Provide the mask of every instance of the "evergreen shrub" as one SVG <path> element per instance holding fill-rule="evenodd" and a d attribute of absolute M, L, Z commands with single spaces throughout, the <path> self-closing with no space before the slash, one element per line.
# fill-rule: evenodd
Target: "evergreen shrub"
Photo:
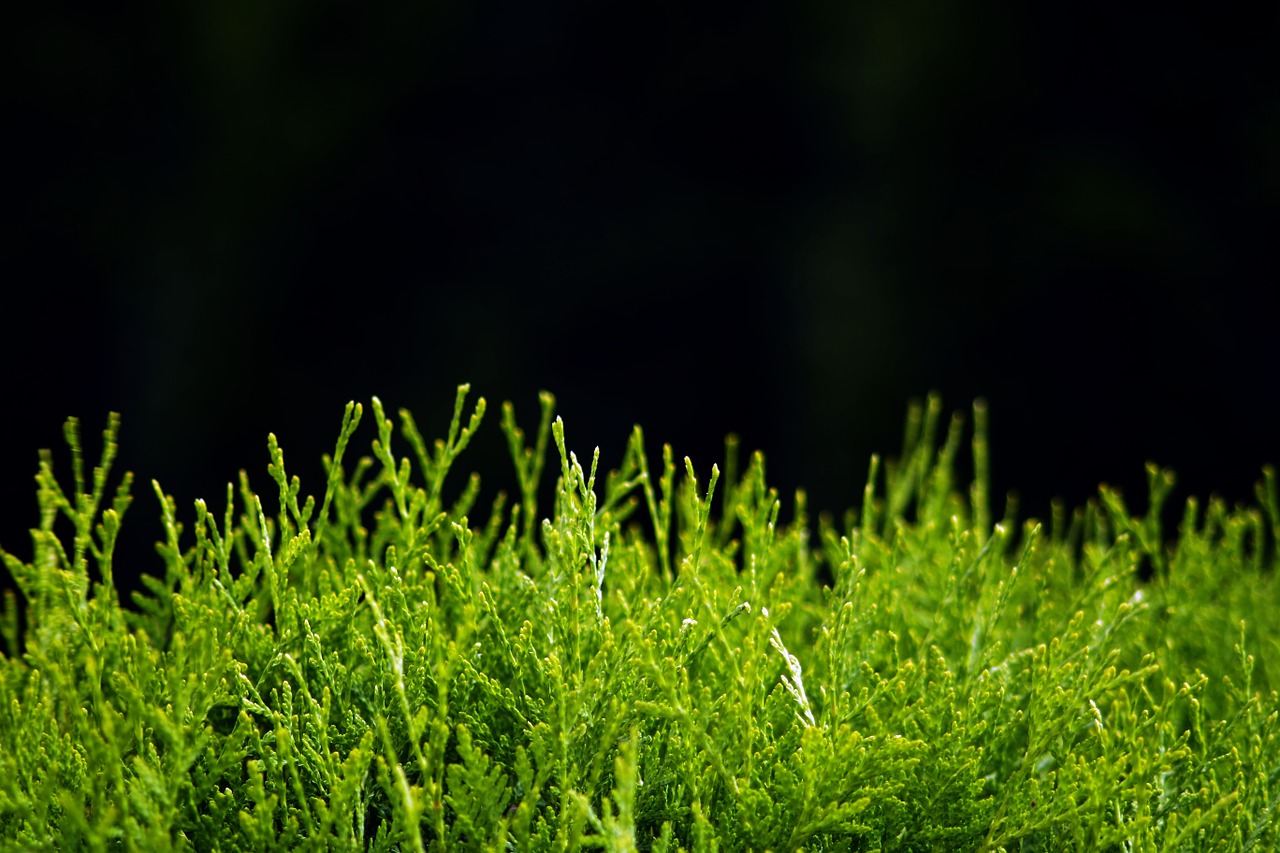
<path fill-rule="evenodd" d="M 838 523 L 808 518 L 803 493 L 785 502 L 768 486 L 762 454 L 739 463 L 737 441 L 728 439 L 723 468 L 649 455 L 638 427 L 612 473 L 570 451 L 550 394 L 531 438 L 506 404 L 500 417 L 516 468 L 514 497 L 477 511 L 478 476 L 449 488 L 449 474 L 486 414 L 482 398 L 468 417 L 463 385 L 444 439 L 429 444 L 408 412 L 399 412 L 399 439 L 376 397 L 371 455 L 347 461 L 363 408 L 349 403 L 319 498 L 286 473 L 281 445 L 269 437 L 269 496 L 259 496 L 244 473 L 221 501 L 182 508 L 154 482 L 163 520 L 162 569 L 125 608 L 114 585 L 113 547 L 131 499 L 131 475 L 108 487 L 120 421 L 109 419 L 99 464 L 87 474 L 77 421 L 67 421 L 72 483 L 56 478 L 51 453 L 41 453 L 31 560 L 2 552 L 13 581 L 0 619 L 0 848 L 16 850 L 475 850 L 479 851 L 1274 850 L 1280 842 L 1274 815 L 1280 794 L 1276 548 L 1280 517 L 1275 470 L 1265 468 L 1255 507 L 1189 500 L 1176 532 L 1161 529 L 1172 474 L 1149 465 L 1150 501 L 1140 514 L 1105 486 L 1085 508 L 1019 523 L 1010 504 L 999 521 L 990 509 L 984 407 L 944 424 L 937 398 L 911 410 L 901 460 L 872 466 L 860 508 Z M 546 462 L 557 476 L 552 507 L 538 504 Z M 959 462 L 976 474 L 959 483 Z"/>

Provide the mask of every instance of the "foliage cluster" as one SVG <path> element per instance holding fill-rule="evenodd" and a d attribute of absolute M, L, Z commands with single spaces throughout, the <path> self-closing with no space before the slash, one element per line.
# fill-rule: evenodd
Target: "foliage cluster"
<path fill-rule="evenodd" d="M 447 493 L 445 479 L 486 413 L 482 398 L 467 419 L 463 385 L 444 439 L 428 444 L 408 412 L 400 411 L 401 457 L 378 399 L 371 456 L 345 464 L 363 407 L 348 404 L 319 502 L 286 474 L 281 446 L 269 437 L 271 499 L 263 501 L 243 474 L 217 510 L 199 499 L 186 520 L 157 484 L 166 538 L 157 546 L 165 571 L 126 609 L 113 586 L 112 548 L 131 499 L 127 473 L 107 501 L 118 419 L 109 421 L 100 463 L 86 476 L 77 421 L 67 422 L 73 484 L 59 483 L 45 451 L 37 477 L 40 517 L 30 562 L 0 551 L 21 595 L 5 598 L 0 679 L 0 843 L 6 849 L 603 850 L 1268 850 L 1280 844 L 1274 815 L 1280 794 L 1275 544 L 1280 527 L 1275 471 L 1266 469 L 1256 508 L 1189 501 L 1176 534 L 1160 528 L 1172 475 L 1150 466 L 1150 505 L 1138 515 L 1113 491 L 1071 515 L 1057 508 L 1047 523 L 992 522 L 983 407 L 975 406 L 972 434 L 958 415 L 945 424 L 937 399 L 911 410 L 902 459 L 872 466 L 861 507 L 839 524 L 808 519 L 802 492 L 784 521 L 759 453 L 739 465 L 736 440 L 727 440 L 724 469 L 678 465 L 669 446 L 653 462 L 638 427 L 613 473 L 570 452 L 548 394 L 530 441 L 507 404 L 500 417 L 515 464 L 518 493 L 472 523 L 480 478 Z M 550 517 L 540 518 L 539 482 L 548 457 L 559 471 Z M 971 440 L 973 483 L 957 483 L 957 457 Z"/>

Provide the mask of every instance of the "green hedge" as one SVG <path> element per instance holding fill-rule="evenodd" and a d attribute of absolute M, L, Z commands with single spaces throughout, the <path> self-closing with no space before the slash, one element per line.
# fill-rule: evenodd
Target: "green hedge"
<path fill-rule="evenodd" d="M 447 473 L 483 420 L 483 398 L 467 419 L 463 386 L 446 437 L 429 445 L 404 410 L 398 440 L 377 399 L 372 455 L 347 464 L 362 407 L 348 405 L 322 494 L 306 497 L 270 436 L 270 498 L 259 498 L 244 475 L 217 505 L 180 509 L 161 489 L 163 573 L 126 609 L 113 586 L 112 548 L 130 500 L 130 475 L 107 497 L 118 419 L 109 421 L 100 465 L 86 476 L 76 420 L 67 422 L 73 484 L 59 483 L 46 451 L 37 477 L 40 518 L 30 562 L 2 553 L 21 596 L 6 596 L 0 676 L 0 840 L 4 849 L 205 850 L 1273 850 L 1280 842 L 1274 819 L 1280 788 L 1276 682 L 1280 658 L 1275 546 L 1280 523 L 1275 472 L 1267 468 L 1256 508 L 1189 501 L 1177 532 L 1161 530 L 1161 509 L 1173 476 L 1150 466 L 1150 507 L 1136 515 L 1115 492 L 1045 523 L 993 520 L 987 492 L 984 410 L 975 406 L 972 439 L 959 416 L 945 424 L 937 400 L 911 411 L 902 460 L 872 467 L 862 506 L 841 525 L 808 519 L 802 493 L 783 501 L 767 486 L 761 454 L 740 464 L 731 438 L 723 468 L 648 456 L 638 427 L 613 473 L 570 452 L 548 394 L 531 441 L 506 405 L 501 420 L 515 463 L 518 497 L 498 499 L 473 522 L 479 477 L 448 488 Z M 546 460 L 558 474 L 553 507 L 537 504 Z M 977 472 L 973 484 L 956 482 L 958 456 Z"/>

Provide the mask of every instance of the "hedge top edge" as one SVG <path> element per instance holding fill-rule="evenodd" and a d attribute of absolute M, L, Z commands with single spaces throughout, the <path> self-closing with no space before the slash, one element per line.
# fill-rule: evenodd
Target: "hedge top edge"
<path fill-rule="evenodd" d="M 997 522 L 990 507 L 985 405 L 945 422 L 937 396 L 910 410 L 900 459 L 873 458 L 860 509 L 810 527 L 802 491 L 787 522 L 758 452 L 741 464 L 737 439 L 727 439 L 723 463 L 700 469 L 665 445 L 654 461 L 637 426 L 615 472 L 570 451 L 553 396 L 543 393 L 531 439 L 506 403 L 500 419 L 517 475 L 514 500 L 501 493 L 474 525 L 479 475 L 450 490 L 448 476 L 487 414 L 461 385 L 445 435 L 429 444 L 408 411 L 399 410 L 399 431 L 374 397 L 371 454 L 346 462 L 365 407 L 348 403 L 319 498 L 287 474 L 280 442 L 268 436 L 272 498 L 264 502 L 243 471 L 219 508 L 197 499 L 186 517 L 160 486 L 163 572 L 125 609 L 116 593 L 112 552 L 132 498 L 130 473 L 110 488 L 120 417 L 109 416 L 99 462 L 88 473 L 76 418 L 63 431 L 72 456 L 70 489 L 54 475 L 52 453 L 42 450 L 36 479 L 39 517 L 29 562 L 0 549 L 18 592 L 6 591 L 0 629 L 0 849 L 631 850 L 1262 850 L 1280 843 L 1274 817 L 1280 798 L 1277 547 L 1280 513 L 1275 469 L 1264 468 L 1255 507 L 1189 500 L 1174 536 L 1160 522 L 1174 475 L 1149 464 L 1149 507 L 1136 515 L 1112 489 L 1077 511 L 1020 523 L 1010 502 Z M 549 514 L 538 503 L 547 457 L 558 473 Z M 958 484 L 955 469 L 967 436 L 974 480 Z"/>

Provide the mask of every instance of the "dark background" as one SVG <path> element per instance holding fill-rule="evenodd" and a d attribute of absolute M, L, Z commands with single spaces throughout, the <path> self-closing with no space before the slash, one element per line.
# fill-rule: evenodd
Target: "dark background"
<path fill-rule="evenodd" d="M 37 447 L 60 446 L 63 418 L 80 415 L 93 453 L 108 410 L 123 413 L 121 464 L 139 475 L 117 572 L 160 569 L 149 544 L 161 535 L 149 479 L 159 479 L 189 521 L 193 498 L 217 499 L 241 466 L 267 495 L 265 434 L 275 431 L 306 490 L 322 490 L 319 455 L 332 447 L 347 399 L 409 407 L 433 438 L 444 430 L 456 384 L 466 381 L 490 400 L 490 419 L 469 460 L 493 489 L 513 485 L 497 428 L 498 403 L 509 398 L 529 423 L 540 387 L 556 392 L 572 448 L 616 466 L 633 422 L 708 469 L 730 430 L 767 454 L 773 480 L 785 493 L 805 484 L 815 509 L 837 513 L 858 501 L 871 451 L 897 452 L 906 402 L 936 389 L 950 410 L 989 400 L 996 490 L 1019 489 L 1025 514 L 1044 516 L 1054 495 L 1078 505 L 1109 480 L 1142 506 L 1148 458 L 1179 471 L 1180 491 L 1248 500 L 1262 463 L 1279 462 L 1280 340 L 1273 308 L 1280 193 L 1276 12 L 1132 10 L 1087 4 L 865 3 L 618 4 L 495 2 L 353 4 L 243 2 L 23 5 L 6 25 L 6 201 L 0 334 L 4 439 L 0 446 L 0 545 L 28 558 Z"/>

